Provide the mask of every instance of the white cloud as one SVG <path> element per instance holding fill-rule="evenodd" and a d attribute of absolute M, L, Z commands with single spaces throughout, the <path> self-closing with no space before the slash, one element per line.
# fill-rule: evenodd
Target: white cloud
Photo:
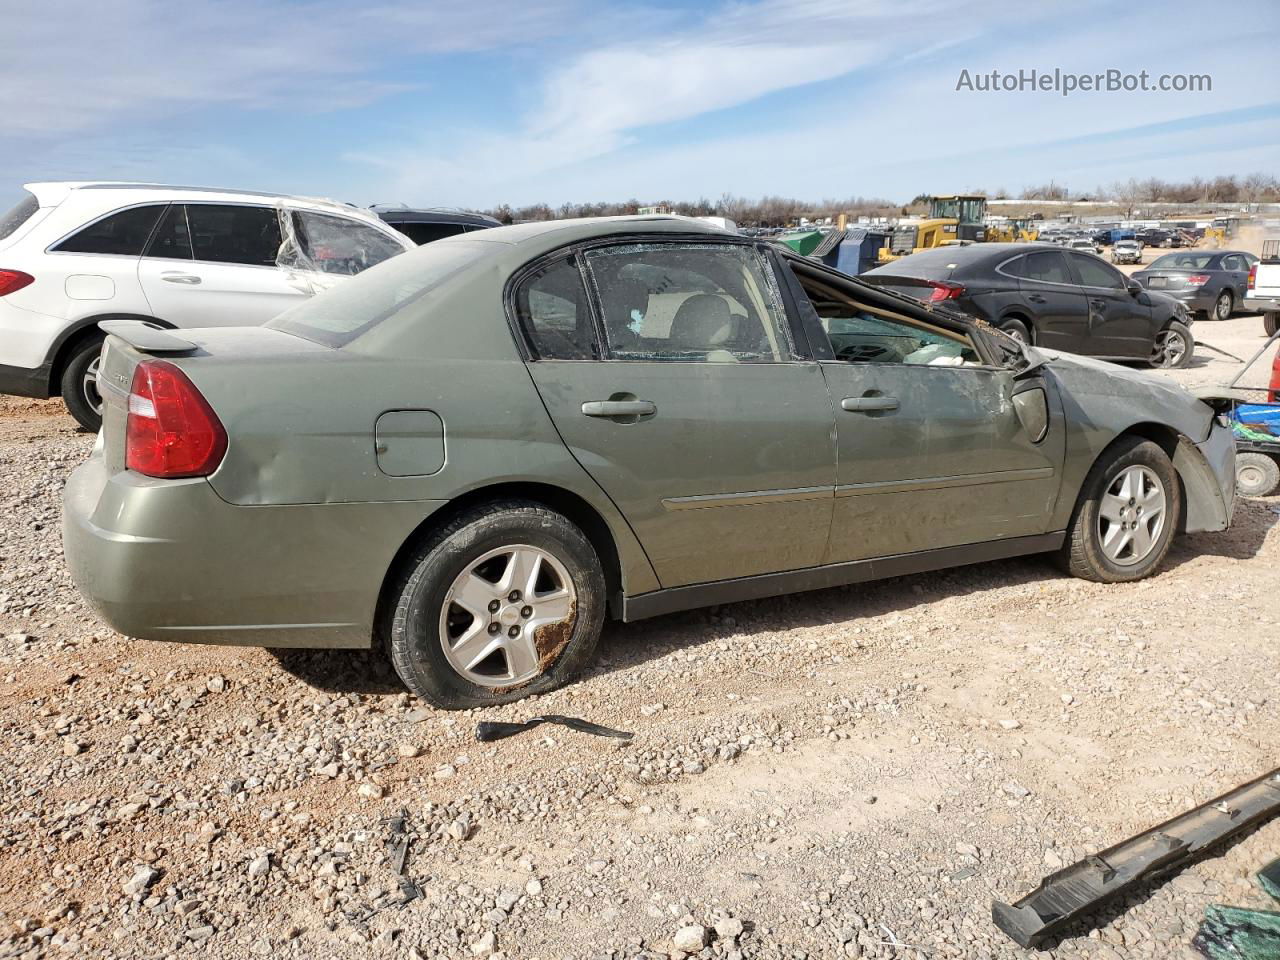
<path fill-rule="evenodd" d="M 0 88 L 13 92 L 5 107 L 5 136 L 52 140 L 134 124 L 155 126 L 185 111 L 223 105 L 247 108 L 335 109 L 363 104 L 405 88 L 402 84 L 371 78 L 389 60 L 411 55 L 483 50 L 529 42 L 557 31 L 575 0 L 471 0 L 464 4 L 354 4 L 340 0 L 268 3 L 257 0 L 194 1 L 175 5 L 167 0 L 74 0 L 62 3 L 10 4 L 0 36 Z"/>

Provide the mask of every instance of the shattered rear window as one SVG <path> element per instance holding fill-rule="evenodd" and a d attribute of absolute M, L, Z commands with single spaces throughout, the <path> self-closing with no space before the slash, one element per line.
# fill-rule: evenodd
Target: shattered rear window
<path fill-rule="evenodd" d="M 29 193 L 2 217 L 0 217 L 0 240 L 9 237 L 39 209 L 38 201 L 34 195 Z"/>
<path fill-rule="evenodd" d="M 449 278 L 502 248 L 498 245 L 479 242 L 451 241 L 447 243 L 429 245 L 393 258 L 338 285 L 285 312 L 266 324 L 268 328 L 279 330 L 330 346 L 340 347 L 408 307 Z"/>

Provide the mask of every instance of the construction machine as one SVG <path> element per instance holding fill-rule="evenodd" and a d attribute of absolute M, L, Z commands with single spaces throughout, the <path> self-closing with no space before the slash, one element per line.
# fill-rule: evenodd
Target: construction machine
<path fill-rule="evenodd" d="M 950 195 L 929 197 L 929 212 L 927 217 L 902 220 L 894 227 L 888 246 L 879 249 L 877 260 L 882 264 L 914 253 L 950 244 L 982 242 L 988 239 L 985 223 L 987 197 L 979 195 Z"/>

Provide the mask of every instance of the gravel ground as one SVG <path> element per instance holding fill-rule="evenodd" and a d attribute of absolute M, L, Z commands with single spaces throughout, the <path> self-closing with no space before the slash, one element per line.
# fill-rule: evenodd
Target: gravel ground
<path fill-rule="evenodd" d="M 1068 579 L 1033 557 L 607 627 L 594 672 L 566 690 L 482 714 L 484 719 L 517 720 L 553 711 L 636 732 L 627 744 L 551 727 L 489 745 L 473 740 L 478 713 L 438 713 L 411 700 L 379 657 L 358 653 L 291 653 L 136 642 L 115 634 L 81 603 L 61 563 L 59 489 L 93 444 L 55 404 L 2 399 L 0 415 L 0 956 L 166 957 L 170 956 L 615 958 L 640 956 L 982 958 L 1026 956 L 989 922 L 991 899 L 1016 900 L 1049 872 L 1276 767 L 1280 728 L 1273 636 L 1280 609 L 1272 568 L 1280 553 L 1272 504 L 1241 501 L 1230 533 L 1180 539 L 1160 575 L 1137 585 L 1104 586 Z M 1097 930 L 1080 929 L 1043 955 L 1066 958 L 1190 957 L 1188 942 L 1209 902 L 1266 906 L 1251 873 L 1280 852 L 1280 821 L 1124 902 Z M 1258 317 L 1195 326 L 1198 337 L 1242 356 L 1262 342 Z M 1224 381 L 1237 365 L 1215 357 L 1175 375 L 1186 382 Z M 391 867 L 387 845 L 404 829 L 407 886 Z"/>

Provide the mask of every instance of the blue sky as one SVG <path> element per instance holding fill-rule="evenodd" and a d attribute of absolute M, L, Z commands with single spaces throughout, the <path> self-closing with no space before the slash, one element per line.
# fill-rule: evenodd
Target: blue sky
<path fill-rule="evenodd" d="M 1134 176 L 1174 178 L 1260 171 L 1280 175 L 1280 96 L 1269 81 L 1280 36 L 1280 3 L 1248 0 L 1221 7 L 1205 3 L 1015 2 L 1008 0 L 761 0 L 619 3 L 608 0 L 470 0 L 466 3 L 311 0 L 110 0 L 48 0 L 7 10 L 0 50 L 0 76 L 8 93 L 0 152 L 0 193 L 31 179 L 124 179 L 225 186 L 327 196 L 348 201 L 470 206 L 638 198 L 642 201 L 771 193 L 807 198 L 877 196 L 902 201 L 922 192 L 1026 187 L 1053 179 L 1080 191 Z M 1090 73 L 1108 70 L 1210 73 L 1211 92 L 981 93 L 955 90 L 959 74 L 1032 69 Z"/>

